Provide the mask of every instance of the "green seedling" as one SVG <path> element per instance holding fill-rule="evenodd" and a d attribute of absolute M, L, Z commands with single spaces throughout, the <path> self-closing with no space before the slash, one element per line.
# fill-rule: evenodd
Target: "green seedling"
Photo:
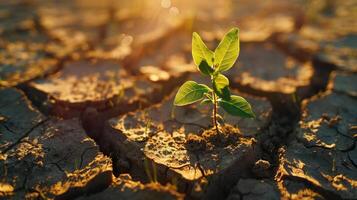
<path fill-rule="evenodd" d="M 212 88 L 194 81 L 187 81 L 180 87 L 175 97 L 174 102 L 174 106 L 185 106 L 200 101 L 203 103 L 212 103 L 213 105 L 212 117 L 213 125 L 218 133 L 219 131 L 217 118 L 219 116 L 217 112 L 218 108 L 221 107 L 229 114 L 234 116 L 238 116 L 246 118 L 254 118 L 255 116 L 250 105 L 243 97 L 231 94 L 229 88 L 229 79 L 221 73 L 224 72 L 232 68 L 239 54 L 239 28 L 232 28 L 223 38 L 214 52 L 208 49 L 200 37 L 196 32 L 193 33 L 192 42 L 192 54 L 195 65 L 202 75 L 210 77 L 212 85 Z"/>

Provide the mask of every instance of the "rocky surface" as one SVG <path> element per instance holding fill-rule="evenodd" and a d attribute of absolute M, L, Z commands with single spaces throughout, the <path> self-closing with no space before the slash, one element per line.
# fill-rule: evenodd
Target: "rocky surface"
<path fill-rule="evenodd" d="M 270 43 L 244 43 L 240 46 L 245 51 L 240 51 L 239 60 L 233 70 L 228 72 L 228 77 L 230 77 L 233 83 L 240 87 L 250 88 L 251 90 L 258 91 L 255 93 L 281 93 L 290 95 L 297 92 L 298 89 L 310 85 L 310 80 L 313 74 L 313 69 L 309 63 L 303 63 L 279 50 L 277 47 Z"/>
<path fill-rule="evenodd" d="M 0 40 L 0 56 L 1 60 L 0 63 L 1 67 L 0 72 L 0 86 L 13 86 L 23 82 L 28 81 L 37 77 L 47 74 L 56 70 L 59 61 L 51 51 L 45 49 L 49 42 L 47 42 L 48 38 L 42 35 L 35 32 L 29 31 L 28 32 L 12 34 L 12 33 L 5 34 Z"/>
<path fill-rule="evenodd" d="M 50 77 L 32 82 L 26 88 L 30 94 L 30 98 L 36 99 L 37 102 L 51 113 L 62 116 L 71 115 L 67 113 L 79 113 L 87 106 L 92 106 L 102 110 L 106 108 L 115 106 L 120 102 L 124 102 L 125 107 L 132 106 L 137 99 L 133 99 L 134 95 L 129 96 L 125 91 L 135 80 L 126 78 L 128 75 L 126 71 L 122 69 L 118 63 L 107 61 L 103 61 L 91 62 L 82 60 L 84 61 L 76 61 L 65 63 L 62 70 Z M 130 99 L 120 99 L 128 97 Z"/>
<path fill-rule="evenodd" d="M 80 200 L 122 200 L 129 199 L 138 200 L 142 200 L 146 199 L 148 200 L 152 199 L 175 200 L 183 200 L 183 195 L 179 193 L 175 192 L 174 186 L 170 185 L 163 186 L 157 183 L 142 184 L 131 179 L 130 175 L 126 174 L 123 174 L 118 177 L 114 179 L 112 184 L 106 189 L 102 192 L 79 198 L 77 199 Z"/>
<path fill-rule="evenodd" d="M 223 127 L 223 134 L 218 134 L 213 130 L 210 129 L 210 109 L 204 106 L 198 107 L 173 107 L 172 102 L 173 98 L 169 98 L 162 103 L 148 109 L 125 115 L 121 117 L 111 119 L 103 137 L 108 139 L 104 142 L 116 151 L 119 156 L 118 161 L 130 163 L 131 169 L 127 169 L 130 171 L 138 168 L 144 171 L 146 158 L 147 159 L 157 164 L 158 178 L 163 180 L 178 179 L 178 184 L 181 188 L 179 189 L 192 188 L 195 183 L 199 190 L 207 188 L 213 191 L 205 191 L 214 195 L 213 190 L 217 190 L 220 187 L 224 188 L 223 180 L 227 179 L 225 184 L 229 184 L 228 179 L 235 179 L 240 176 L 244 176 L 250 166 L 254 164 L 258 150 L 256 146 L 256 141 L 251 137 L 258 134 L 269 125 L 271 114 L 271 107 L 267 100 L 248 97 L 253 106 L 258 119 L 245 119 L 237 120 L 232 117 L 226 118 L 226 126 Z M 201 186 L 202 179 L 216 179 L 208 186 Z M 229 172 L 234 168 L 240 168 L 240 172 L 234 175 Z"/>
<path fill-rule="evenodd" d="M 53 118 L 49 119 L 45 117 L 35 109 L 31 105 L 23 94 L 15 89 L 3 89 L 2 96 L 9 102 L 3 101 L 0 110 L 1 115 L 3 119 L 1 122 L 1 157 L 0 161 L 1 175 L 1 189 L 0 194 L 1 198 L 14 199 L 22 199 L 51 198 L 65 199 L 72 198 L 105 187 L 111 183 L 111 174 L 112 168 L 110 159 L 99 152 L 98 147 L 91 139 L 87 137 L 84 131 L 80 126 L 78 119 L 73 119 L 65 121 Z M 7 96 L 3 95 L 7 92 Z"/>
<path fill-rule="evenodd" d="M 35 13 L 31 4 L 27 4 L 26 2 L 13 1 L 9 2 L 4 1 L 0 3 L 1 6 L 0 11 L 0 20 L 0 33 L 9 32 L 25 29 L 33 24 L 34 16 L 35 18 Z"/>
<path fill-rule="evenodd" d="M 323 191 L 323 196 L 330 195 L 346 199 L 352 199 L 357 196 L 356 192 L 356 165 L 354 157 L 356 137 L 356 122 L 357 111 L 355 106 L 356 100 L 353 95 L 356 90 L 351 86 L 340 87 L 351 78 L 353 81 L 353 75 L 349 76 L 344 76 L 341 74 L 337 73 L 333 75 L 329 85 L 332 90 L 318 95 L 304 101 L 302 109 L 303 111 L 300 123 L 296 131 L 296 140 L 289 145 L 281 158 L 281 161 L 278 172 L 282 178 L 295 179 L 310 184 L 318 191 Z"/>
<path fill-rule="evenodd" d="M 354 0 L 334 1 L 268 0 L 263 2 L 255 0 L 225 0 L 212 2 L 183 0 L 121 1 L 102 0 L 99 4 L 96 0 L 76 1 L 13 0 L 0 2 L 0 199 L 256 199 L 357 199 L 356 100 L 356 4 Z M 225 32 L 234 25 L 240 28 L 240 55 L 233 69 L 224 74 L 229 77 L 233 93 L 247 97 L 258 117 L 254 119 L 235 118 L 221 113 L 221 134 L 216 134 L 211 125 L 211 107 L 204 105 L 172 108 L 173 95 L 184 81 L 189 80 L 210 84 L 208 77 L 200 77 L 192 61 L 191 50 L 192 31 L 198 32 L 210 49 L 214 49 Z"/>
<path fill-rule="evenodd" d="M 28 135 L 34 129 L 40 124 L 45 122 L 47 118 L 29 104 L 28 98 L 24 97 L 23 93 L 13 88 L 9 88 L 7 89 L 1 89 L 0 92 L 2 98 L 0 99 L 1 117 L 1 151 L 5 152 L 10 149 L 20 141 L 20 140 Z"/>
<path fill-rule="evenodd" d="M 35 109 L 31 105 L 21 91 L 14 89 L 5 89 L 1 92 L 2 96 L 6 94 L 8 98 L 2 99 L 0 111 L 2 117 L 0 134 L 2 140 L 0 159 L 0 168 L 2 172 L 0 179 L 0 199 L 72 199 L 82 195 L 86 199 L 149 199 L 159 197 L 163 199 L 181 199 L 184 197 L 172 189 L 173 186 L 163 186 L 154 183 L 145 185 L 131 180 L 130 176 L 123 175 L 117 178 L 112 178 L 112 164 L 111 160 L 100 152 L 98 147 L 93 140 L 89 138 L 81 127 L 78 119 L 63 120 L 52 118 L 47 119 Z M 93 193 L 106 189 L 102 192 L 97 194 Z M 19 115 L 21 112 L 25 116 Z"/>
<path fill-rule="evenodd" d="M 330 77 L 330 82 L 329 80 L 328 87 L 329 89 L 339 93 L 344 93 L 353 97 L 356 97 L 357 95 L 357 86 L 355 83 L 357 80 L 357 75 L 344 72 L 333 72 Z"/>
<path fill-rule="evenodd" d="M 164 41 L 159 43 L 157 46 L 150 46 L 144 56 L 139 60 L 138 64 L 139 68 L 138 67 L 139 72 L 145 76 L 149 77 L 150 80 L 157 81 L 166 81 L 172 78 L 179 76 L 183 76 L 187 73 L 196 72 L 195 67 L 191 58 L 191 34 L 184 30 L 179 30 L 175 32 L 175 36 L 164 38 Z"/>
<path fill-rule="evenodd" d="M 237 200 L 244 199 L 242 200 L 248 199 L 252 200 L 255 199 L 272 199 L 270 200 L 280 199 L 280 194 L 276 185 L 272 182 L 268 180 L 245 179 L 240 179 L 237 184 L 231 192 L 231 193 L 227 199 L 228 200 Z"/>
<path fill-rule="evenodd" d="M 297 137 L 309 146 L 318 146 L 329 149 L 331 148 L 342 151 L 347 151 L 353 147 L 355 142 L 353 130 L 356 123 L 357 122 L 355 118 L 357 110 L 352 105 L 356 104 L 355 99 L 345 95 L 333 93 L 326 93 L 314 98 L 310 102 L 306 102 L 306 110 L 303 114 L 302 120 L 300 123 L 301 131 L 299 131 Z"/>
<path fill-rule="evenodd" d="M 338 199 L 339 197 L 329 194 L 323 196 L 320 194 L 324 192 L 323 191 L 317 192 L 315 188 L 313 189 L 312 190 L 313 186 L 309 185 L 308 183 L 304 183 L 304 181 L 291 179 L 285 179 L 281 180 L 277 179 L 279 180 L 277 184 L 279 191 L 281 195 L 280 199 L 297 199 L 295 200 L 302 199 L 314 199 L 318 200 L 327 199 Z"/>
<path fill-rule="evenodd" d="M 357 71 L 356 62 L 357 64 L 356 55 L 357 35 L 353 34 L 351 34 L 346 36 L 337 38 L 332 42 L 327 42 L 322 45 L 322 51 L 319 52 L 316 56 L 316 60 L 324 64 L 328 64 L 338 69 L 343 70 L 354 72 L 356 72 Z"/>
<path fill-rule="evenodd" d="M 91 61 L 81 60 L 65 63 L 63 69 L 57 73 L 44 79 L 40 79 L 29 83 L 25 88 L 30 97 L 46 112 L 59 116 L 67 117 L 78 116 L 87 107 L 92 107 L 98 110 L 104 110 L 113 109 L 120 113 L 124 113 L 159 101 L 163 96 L 167 90 L 171 90 L 174 82 L 180 82 L 179 77 L 169 80 L 163 80 L 158 83 L 157 80 L 153 81 L 148 78 L 145 78 L 132 76 L 116 62 L 103 60 Z"/>

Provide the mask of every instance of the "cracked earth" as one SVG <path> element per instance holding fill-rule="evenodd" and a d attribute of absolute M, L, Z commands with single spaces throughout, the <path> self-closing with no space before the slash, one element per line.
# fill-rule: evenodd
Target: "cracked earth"
<path fill-rule="evenodd" d="M 300 0 L 238 1 L 145 1 L 73 1 L 15 0 L 0 2 L 0 199 L 224 199 L 230 200 L 271 199 L 357 199 L 357 48 L 356 0 L 338 1 L 304 1 Z M 221 134 L 216 134 L 211 125 L 210 106 L 204 105 L 173 107 L 173 98 L 179 86 L 188 79 L 203 83 L 209 82 L 197 72 L 191 57 L 191 36 L 193 31 L 198 31 L 211 49 L 215 47 L 224 33 L 232 26 L 240 27 L 240 55 L 233 69 L 227 73 L 234 93 L 242 96 L 250 102 L 257 117 L 253 119 L 243 119 L 221 114 L 224 118 Z"/>

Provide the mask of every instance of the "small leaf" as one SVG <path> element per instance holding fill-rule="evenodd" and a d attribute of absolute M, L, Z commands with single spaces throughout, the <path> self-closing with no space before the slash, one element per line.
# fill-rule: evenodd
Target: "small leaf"
<path fill-rule="evenodd" d="M 208 64 L 206 61 L 207 60 L 202 60 L 198 67 L 200 72 L 205 75 L 212 75 L 214 71 L 214 69 L 210 66 Z"/>
<path fill-rule="evenodd" d="M 229 90 L 228 86 L 223 88 L 221 93 L 217 93 L 217 95 L 223 99 L 228 100 L 230 100 L 231 96 L 230 90 Z"/>
<path fill-rule="evenodd" d="M 230 92 L 228 87 L 229 85 L 229 81 L 227 77 L 226 78 L 223 74 L 219 74 L 214 78 L 213 82 L 213 86 L 214 90 L 218 96 L 224 99 L 229 100 L 230 98 Z"/>
<path fill-rule="evenodd" d="M 234 95 L 232 95 L 230 100 L 223 100 L 225 99 L 220 100 L 219 104 L 225 111 L 231 115 L 235 116 L 239 116 L 247 118 L 254 118 L 255 116 L 249 103 L 242 97 Z"/>
<path fill-rule="evenodd" d="M 202 60 L 205 60 L 209 66 L 213 66 L 213 52 L 210 50 L 209 50 L 200 37 L 196 32 L 194 32 L 192 38 L 192 54 L 195 65 L 198 66 L 201 64 Z"/>
<path fill-rule="evenodd" d="M 234 64 L 239 54 L 239 39 L 238 35 L 239 33 L 239 29 L 237 28 L 232 28 L 224 37 L 221 41 L 217 48 L 215 49 L 214 56 L 214 65 L 217 71 L 221 72 L 230 69 Z"/>
<path fill-rule="evenodd" d="M 204 99 L 200 102 L 200 104 L 205 105 L 212 103 L 213 102 L 209 99 L 206 98 Z"/>
<path fill-rule="evenodd" d="M 211 89 L 207 86 L 203 84 L 199 84 L 193 81 L 187 81 L 180 87 L 175 97 L 174 101 L 174 105 L 178 106 L 182 106 L 186 105 L 191 104 L 202 99 L 203 98 L 205 93 L 209 92 Z"/>

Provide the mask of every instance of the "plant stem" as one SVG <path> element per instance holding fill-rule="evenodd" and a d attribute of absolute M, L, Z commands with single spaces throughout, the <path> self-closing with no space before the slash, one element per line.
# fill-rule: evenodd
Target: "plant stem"
<path fill-rule="evenodd" d="M 212 119 L 213 117 L 213 124 L 215 127 L 217 133 L 219 133 L 217 118 L 217 100 L 215 92 L 213 90 L 212 94 L 214 102 L 213 112 L 212 116 L 213 114 Z"/>

